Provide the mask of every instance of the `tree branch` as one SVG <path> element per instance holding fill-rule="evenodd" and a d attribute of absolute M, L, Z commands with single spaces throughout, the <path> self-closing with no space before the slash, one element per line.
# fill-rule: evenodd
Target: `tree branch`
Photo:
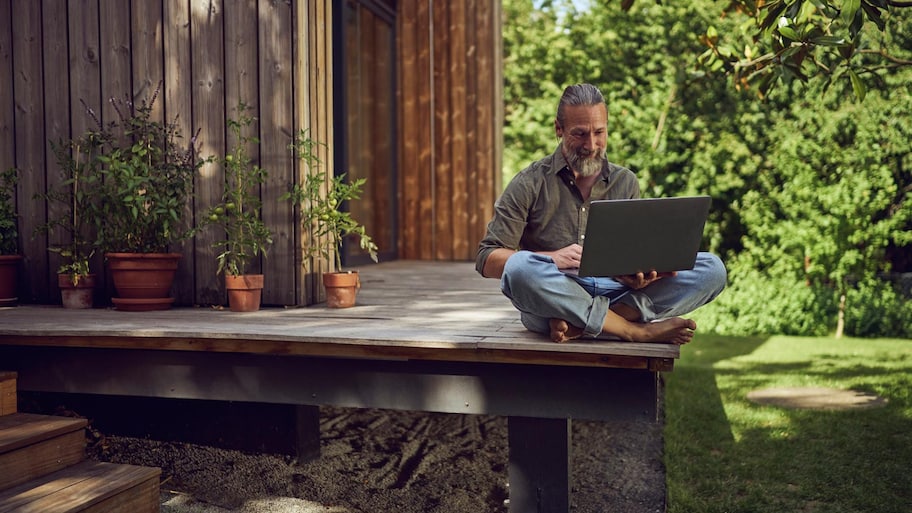
<path fill-rule="evenodd" d="M 876 54 L 893 63 L 905 66 L 912 65 L 912 60 L 907 60 L 892 56 L 883 49 L 875 50 L 868 50 L 862 49 L 857 51 L 859 53 L 872 54 Z M 910 2 L 908 6 L 912 6 L 912 2 Z"/>

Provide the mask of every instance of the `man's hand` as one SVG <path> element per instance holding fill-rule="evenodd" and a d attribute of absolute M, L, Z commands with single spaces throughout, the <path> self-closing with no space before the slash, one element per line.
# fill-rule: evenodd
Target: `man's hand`
<path fill-rule="evenodd" d="M 574 269 L 579 268 L 582 251 L 582 246 L 578 244 L 572 244 L 570 245 L 555 251 L 543 252 L 542 253 L 552 258 L 559 269 Z"/>
<path fill-rule="evenodd" d="M 677 272 L 669 272 L 657 273 L 655 270 L 648 273 L 643 273 L 641 272 L 634 275 L 615 276 L 614 279 L 632 289 L 637 290 L 644 288 L 654 282 L 665 277 L 671 277 L 676 276 Z"/>

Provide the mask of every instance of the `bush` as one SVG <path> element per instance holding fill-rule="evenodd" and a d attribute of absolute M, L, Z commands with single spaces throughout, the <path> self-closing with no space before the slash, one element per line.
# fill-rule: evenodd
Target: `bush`
<path fill-rule="evenodd" d="M 833 290 L 819 286 L 812 286 L 788 276 L 767 276 L 754 269 L 745 269 L 740 272 L 732 271 L 730 285 L 714 302 L 696 311 L 693 316 L 698 324 L 700 331 L 739 336 L 776 334 L 821 336 L 830 333 L 834 329 L 838 304 Z"/>
<path fill-rule="evenodd" d="M 897 286 L 889 281 L 872 279 L 859 283 L 848 291 L 845 324 L 845 334 L 858 337 L 887 337 L 912 338 L 912 301 L 902 295 Z"/>

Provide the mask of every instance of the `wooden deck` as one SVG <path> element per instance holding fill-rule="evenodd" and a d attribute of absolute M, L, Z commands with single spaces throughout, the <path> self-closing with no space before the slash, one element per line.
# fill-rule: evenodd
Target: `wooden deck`
<path fill-rule="evenodd" d="M 362 268 L 362 289 L 355 308 L 333 310 L 321 305 L 299 308 L 265 308 L 253 313 L 237 313 L 209 307 L 179 308 L 155 312 L 124 312 L 111 309 L 70 310 L 52 306 L 25 306 L 0 308 L 0 345 L 147 349 L 391 359 L 539 364 L 596 367 L 611 367 L 671 371 L 680 347 L 669 344 L 643 344 L 588 340 L 556 345 L 546 337 L 526 331 L 519 321 L 519 314 L 501 293 L 496 280 L 480 278 L 471 263 L 398 261 Z"/>
<path fill-rule="evenodd" d="M 510 512 L 568 513 L 570 506 L 570 420 L 655 419 L 658 412 L 658 372 L 671 370 L 680 350 L 677 346 L 588 340 L 562 345 L 525 330 L 508 300 L 500 293 L 497 281 L 479 277 L 470 263 L 393 262 L 362 268 L 362 290 L 357 307 L 339 310 L 316 307 L 287 309 L 271 308 L 244 314 L 210 308 L 178 308 L 157 312 L 132 313 L 107 309 L 67 310 L 57 307 L 22 306 L 0 309 L 0 368 L 18 371 L 20 389 L 30 391 L 285 404 L 310 412 L 323 405 L 507 416 L 508 420 Z"/>

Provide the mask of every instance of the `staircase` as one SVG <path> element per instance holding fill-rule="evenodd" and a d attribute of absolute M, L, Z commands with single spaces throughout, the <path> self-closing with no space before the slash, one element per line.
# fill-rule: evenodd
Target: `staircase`
<path fill-rule="evenodd" d="M 85 456 L 85 419 L 40 415 L 17 412 L 16 385 L 17 373 L 0 370 L 0 513 L 157 513 L 160 509 L 159 487 L 160 469 L 87 460 Z"/>

